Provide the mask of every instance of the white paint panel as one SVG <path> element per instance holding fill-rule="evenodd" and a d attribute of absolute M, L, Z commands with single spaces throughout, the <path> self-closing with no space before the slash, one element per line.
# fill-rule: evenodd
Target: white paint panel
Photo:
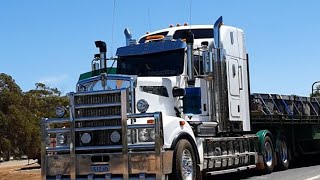
<path fill-rule="evenodd" d="M 234 117 L 240 117 L 240 111 L 239 113 L 240 109 L 240 100 L 241 99 L 232 97 L 230 102 L 231 112 L 231 116 Z"/>

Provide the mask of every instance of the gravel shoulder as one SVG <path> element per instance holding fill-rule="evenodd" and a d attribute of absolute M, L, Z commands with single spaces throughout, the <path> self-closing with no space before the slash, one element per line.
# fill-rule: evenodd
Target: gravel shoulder
<path fill-rule="evenodd" d="M 34 160 L 30 160 L 28 165 L 28 160 L 20 160 L 18 161 L 12 161 L 4 162 L 0 163 L 0 180 L 13 180 L 11 179 L 20 180 L 39 180 L 41 179 L 40 174 L 41 174 L 40 165 Z"/>

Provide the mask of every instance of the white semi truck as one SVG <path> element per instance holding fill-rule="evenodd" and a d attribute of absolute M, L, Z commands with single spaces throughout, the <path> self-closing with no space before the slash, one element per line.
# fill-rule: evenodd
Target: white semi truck
<path fill-rule="evenodd" d="M 70 93 L 69 117 L 65 117 L 65 107 L 57 108 L 57 118 L 42 118 L 42 179 L 158 179 L 179 179 L 187 180 L 200 179 L 205 175 L 221 174 L 256 168 L 268 173 L 272 172 L 274 168 L 287 169 L 291 160 L 300 155 L 319 153 L 320 148 L 319 123 L 320 104 L 317 98 L 271 94 L 250 94 L 249 79 L 248 56 L 246 50 L 243 30 L 233 27 L 224 25 L 221 16 L 214 25 L 196 26 L 178 26 L 160 30 L 141 37 L 138 42 L 133 39 L 129 31 L 125 30 L 127 45 L 117 49 L 117 58 L 106 59 L 106 44 L 100 40 L 95 42 L 101 53 L 96 54 L 92 62 L 92 71 L 80 75 L 75 92 Z M 114 67 L 106 67 L 107 61 L 114 62 Z M 51 145 L 50 139 L 56 139 L 56 146 Z"/>

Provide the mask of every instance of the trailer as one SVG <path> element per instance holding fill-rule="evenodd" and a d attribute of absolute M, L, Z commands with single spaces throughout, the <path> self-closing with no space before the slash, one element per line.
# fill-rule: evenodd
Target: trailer
<path fill-rule="evenodd" d="M 224 25 L 221 17 L 212 25 L 187 25 L 167 28 L 144 35 L 138 40 L 133 39 L 129 30 L 125 28 L 126 45 L 117 49 L 116 58 L 106 58 L 107 47 L 105 42 L 96 40 L 95 44 L 99 51 L 91 62 L 91 71 L 81 74 L 76 86 L 76 91 L 68 94 L 70 101 L 69 109 L 60 106 L 56 110 L 57 118 L 43 118 L 41 123 L 42 149 L 41 153 L 42 179 L 158 179 L 180 179 L 187 180 L 202 179 L 203 176 L 228 173 L 251 169 L 257 169 L 269 174 L 276 168 L 284 170 L 288 168 L 290 163 L 295 157 L 320 153 L 319 134 L 320 107 L 318 98 L 314 98 L 273 94 L 250 94 L 249 73 L 249 57 L 245 49 L 244 31 L 238 28 Z M 117 65 L 113 67 L 107 67 L 107 61 Z M 51 146 L 51 138 L 55 139 L 56 146 Z M 68 111 L 69 117 L 64 117 Z"/>

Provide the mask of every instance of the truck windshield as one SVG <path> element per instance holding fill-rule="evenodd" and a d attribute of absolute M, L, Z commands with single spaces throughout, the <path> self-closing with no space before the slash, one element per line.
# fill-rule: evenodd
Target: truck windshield
<path fill-rule="evenodd" d="M 179 75 L 183 73 L 184 57 L 184 49 L 174 50 L 149 54 L 129 56 L 123 56 L 118 58 L 117 65 L 117 73 L 120 74 L 134 75 L 143 76 L 175 76 Z"/>

